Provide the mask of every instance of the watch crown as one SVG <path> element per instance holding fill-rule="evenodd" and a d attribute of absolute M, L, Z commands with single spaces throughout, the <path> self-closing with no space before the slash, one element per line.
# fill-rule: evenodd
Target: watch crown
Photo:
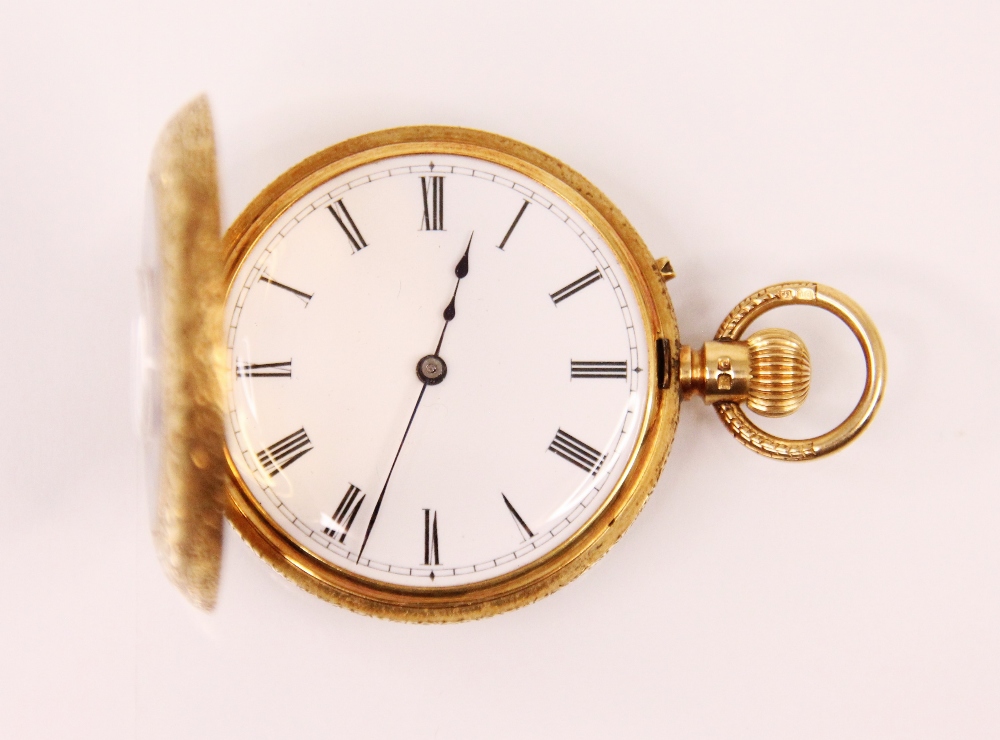
<path fill-rule="evenodd" d="M 748 338 L 750 370 L 747 404 L 750 409 L 763 416 L 776 417 L 789 415 L 798 409 L 807 396 L 811 377 L 811 371 L 809 353 L 802 339 L 792 332 L 784 329 L 772 328 L 756 332 Z"/>
<path fill-rule="evenodd" d="M 703 396 L 706 403 L 730 402 L 745 403 L 758 414 L 773 417 L 789 415 L 798 409 L 807 395 L 811 376 L 809 354 L 802 340 L 792 332 L 781 329 L 765 329 L 754 334 L 747 340 L 718 340 L 706 342 L 699 351 L 682 345 L 679 355 L 679 381 L 685 399 L 695 393 Z"/>

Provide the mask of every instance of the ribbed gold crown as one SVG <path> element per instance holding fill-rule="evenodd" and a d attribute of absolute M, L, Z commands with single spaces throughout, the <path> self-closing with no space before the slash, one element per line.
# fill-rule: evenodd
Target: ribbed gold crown
<path fill-rule="evenodd" d="M 776 417 L 788 415 L 797 410 L 807 396 L 811 377 L 809 353 L 803 341 L 791 331 L 775 328 L 757 331 L 748 340 L 751 378 L 749 383 L 747 404 L 750 409 L 763 416 Z"/>

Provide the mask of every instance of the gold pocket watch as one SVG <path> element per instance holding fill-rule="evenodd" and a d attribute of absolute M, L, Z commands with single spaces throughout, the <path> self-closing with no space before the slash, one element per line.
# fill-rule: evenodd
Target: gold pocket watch
<path fill-rule="evenodd" d="M 830 453 L 853 439 L 872 420 L 884 389 L 886 360 L 880 337 L 865 313 L 841 292 L 812 282 L 790 282 L 766 288 L 743 300 L 722 323 L 716 337 L 698 350 L 682 346 L 665 283 L 674 276 L 668 260 L 655 260 L 621 212 L 585 178 L 541 151 L 497 135 L 452 127 L 418 126 L 376 132 L 340 143 L 294 166 L 258 195 L 223 236 L 220 232 L 213 131 L 207 102 L 202 97 L 183 109 L 162 133 L 151 168 L 158 246 L 148 265 L 149 457 L 156 497 L 154 533 L 167 573 L 194 602 L 209 609 L 216 599 L 224 515 L 255 551 L 281 574 L 323 599 L 366 614 L 415 622 L 449 622 L 488 616 L 531 603 L 571 581 L 602 556 L 632 523 L 656 484 L 675 433 L 682 399 L 699 393 L 743 445 L 777 460 L 802 461 Z M 743 331 L 765 311 L 792 303 L 821 307 L 845 321 L 861 344 L 867 366 L 867 384 L 853 413 L 836 430 L 809 440 L 780 439 L 755 426 L 740 404 L 768 417 L 794 412 L 809 391 L 809 355 L 799 337 L 773 328 L 742 340 Z"/>

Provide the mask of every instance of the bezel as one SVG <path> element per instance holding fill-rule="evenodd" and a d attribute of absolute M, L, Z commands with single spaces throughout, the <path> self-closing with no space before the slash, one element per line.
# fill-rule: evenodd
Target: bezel
<path fill-rule="evenodd" d="M 414 126 L 376 132 L 353 138 L 324 150 L 293 167 L 264 189 L 233 223 L 225 236 L 227 297 L 242 264 L 271 225 L 299 199 L 328 180 L 354 168 L 391 157 L 418 154 L 452 154 L 465 155 L 510 168 L 546 186 L 569 202 L 608 243 L 635 292 L 644 326 L 648 358 L 657 358 L 657 340 L 667 341 L 667 388 L 660 388 L 651 377 L 637 441 L 623 474 L 606 501 L 574 535 L 550 552 L 512 572 L 481 582 L 458 586 L 415 587 L 394 585 L 356 574 L 324 560 L 297 544 L 267 515 L 250 492 L 226 449 L 229 468 L 227 517 L 246 542 L 276 570 L 310 593 L 355 611 L 374 616 L 410 622 L 453 622 L 490 616 L 531 603 L 573 580 L 603 555 L 631 525 L 656 484 L 672 443 L 679 415 L 680 393 L 675 379 L 679 344 L 676 320 L 668 294 L 654 270 L 653 259 L 640 237 L 621 213 L 596 187 L 569 167 L 538 150 L 505 137 L 476 130 L 436 126 Z"/>

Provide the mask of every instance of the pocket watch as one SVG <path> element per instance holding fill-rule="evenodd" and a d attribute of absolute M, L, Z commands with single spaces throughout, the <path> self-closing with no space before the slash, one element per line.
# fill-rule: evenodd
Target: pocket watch
<path fill-rule="evenodd" d="M 414 622 L 448 622 L 483 617 L 528 604 L 568 583 L 601 557 L 635 520 L 661 474 L 676 428 L 682 399 L 698 393 L 746 448 L 778 460 L 807 461 L 844 446 L 871 422 L 884 390 L 886 359 L 878 333 L 862 309 L 844 294 L 814 282 L 788 282 L 766 288 L 741 301 L 701 349 L 681 346 L 666 283 L 674 274 L 667 259 L 654 259 L 627 219 L 597 188 L 563 163 L 529 146 L 488 132 L 441 126 L 403 127 L 359 136 L 317 153 L 279 177 L 221 234 L 212 124 L 207 100 L 199 97 L 166 126 L 154 154 L 151 175 L 156 240 L 143 272 L 146 289 L 147 456 L 155 498 L 154 535 L 167 575 L 196 603 L 210 609 L 217 597 L 223 517 L 268 564 L 302 588 L 326 600 L 365 614 Z M 792 332 L 769 328 L 742 339 L 745 329 L 767 310 L 792 303 L 821 307 L 845 321 L 861 344 L 867 366 L 865 390 L 852 414 L 832 432 L 807 440 L 784 440 L 760 429 L 742 407 L 767 417 L 792 413 L 808 394 L 810 355 Z"/>

